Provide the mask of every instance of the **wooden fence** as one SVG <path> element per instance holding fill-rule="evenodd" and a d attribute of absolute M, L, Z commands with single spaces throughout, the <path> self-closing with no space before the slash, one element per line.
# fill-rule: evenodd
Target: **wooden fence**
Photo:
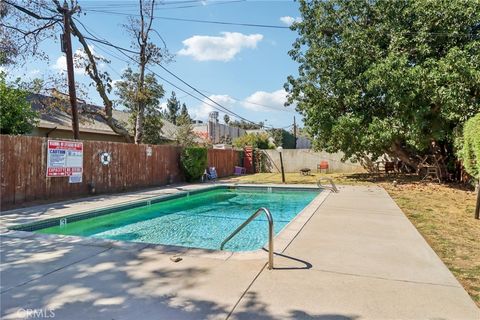
<path fill-rule="evenodd" d="M 241 160 L 240 156 L 241 152 L 234 150 L 208 149 L 208 163 L 209 167 L 215 167 L 219 177 L 224 177 L 228 176 L 233 175 L 234 170 L 234 166 L 240 166 Z"/>
<path fill-rule="evenodd" d="M 148 187 L 165 185 L 184 181 L 184 176 L 180 167 L 179 159 L 181 148 L 176 146 L 164 145 L 157 146 L 98 141 L 83 141 L 83 175 L 81 183 L 69 183 L 68 177 L 46 177 L 47 147 L 47 138 L 24 136 L 12 136 L 0 135 L 0 169 L 1 175 L 0 198 L 0 209 L 4 210 L 37 200 L 59 200 L 82 196 L 89 194 L 89 186 L 94 185 L 96 193 L 108 193 L 125 191 Z M 210 166 L 215 166 L 220 177 L 233 174 L 234 166 L 239 164 L 239 152 L 232 150 L 208 150 L 208 162 Z M 107 165 L 103 165 L 100 160 L 100 155 L 104 152 L 111 153 L 111 162 Z M 151 155 L 147 154 L 147 148 L 151 148 Z"/>

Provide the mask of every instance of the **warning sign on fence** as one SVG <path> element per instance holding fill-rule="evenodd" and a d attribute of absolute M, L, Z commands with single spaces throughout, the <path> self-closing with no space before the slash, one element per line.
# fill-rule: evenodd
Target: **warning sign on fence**
<path fill-rule="evenodd" d="M 58 177 L 77 176 L 83 173 L 83 142 L 66 141 L 54 140 L 48 140 L 47 159 L 47 177 Z"/>

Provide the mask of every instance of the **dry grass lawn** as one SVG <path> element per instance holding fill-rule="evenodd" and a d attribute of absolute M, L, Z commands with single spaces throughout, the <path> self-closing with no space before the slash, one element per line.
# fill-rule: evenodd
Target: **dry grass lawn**
<path fill-rule="evenodd" d="M 338 185 L 378 185 L 385 188 L 415 226 L 464 287 L 478 306 L 480 307 L 480 220 L 473 219 L 476 196 L 474 192 L 456 185 L 438 184 L 419 181 L 418 177 L 414 176 L 355 174 L 313 174 L 307 177 L 296 173 L 286 173 L 286 183 L 315 183 L 320 176 L 327 176 L 333 179 Z M 231 180 L 246 183 L 281 183 L 281 175 L 277 173 L 262 173 L 235 178 Z M 397 180 L 397 186 L 392 185 L 393 180 Z"/>

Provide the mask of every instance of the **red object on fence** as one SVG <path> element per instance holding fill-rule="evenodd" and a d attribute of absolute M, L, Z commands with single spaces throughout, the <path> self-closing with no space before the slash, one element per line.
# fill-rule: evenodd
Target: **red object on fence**
<path fill-rule="evenodd" d="M 254 173 L 253 156 L 253 148 L 251 147 L 244 147 L 244 165 L 247 174 L 252 174 Z"/>

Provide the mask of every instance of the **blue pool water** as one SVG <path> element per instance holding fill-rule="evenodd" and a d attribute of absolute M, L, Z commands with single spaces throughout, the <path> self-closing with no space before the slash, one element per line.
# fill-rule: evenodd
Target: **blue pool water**
<path fill-rule="evenodd" d="M 68 223 L 62 226 L 57 225 L 34 231 L 41 233 L 84 236 L 97 238 L 201 248 L 218 250 L 222 241 L 260 207 L 267 207 L 273 215 L 275 235 L 281 230 L 308 204 L 319 194 L 319 190 L 288 190 L 275 189 L 271 192 L 266 188 L 240 188 L 236 189 L 220 188 L 183 197 L 164 201 L 145 206 L 123 210 L 95 217 Z M 224 249 L 228 251 L 247 251 L 259 249 L 267 242 L 268 223 L 265 216 L 261 215 L 253 221 L 231 240 L 226 245 Z"/>

